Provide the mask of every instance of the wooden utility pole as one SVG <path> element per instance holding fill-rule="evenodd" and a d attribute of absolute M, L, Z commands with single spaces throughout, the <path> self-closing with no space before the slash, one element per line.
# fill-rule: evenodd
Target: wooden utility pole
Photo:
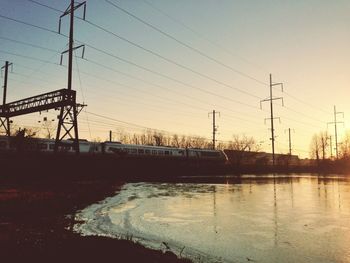
<path fill-rule="evenodd" d="M 289 155 L 292 155 L 292 151 L 291 138 L 291 130 L 289 127 L 288 131 L 289 135 Z"/>
<path fill-rule="evenodd" d="M 215 150 L 216 138 L 217 127 L 216 124 L 216 115 L 218 114 L 220 117 L 220 112 L 217 112 L 214 110 L 208 114 L 208 118 L 211 114 L 213 115 L 212 130 L 212 134 L 213 138 L 212 140 L 213 150 Z"/>

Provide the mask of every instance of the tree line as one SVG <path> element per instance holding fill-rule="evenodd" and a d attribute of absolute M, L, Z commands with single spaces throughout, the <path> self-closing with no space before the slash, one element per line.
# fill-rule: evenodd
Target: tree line
<path fill-rule="evenodd" d="M 310 146 L 310 157 L 318 161 L 334 159 L 338 157 L 339 159 L 346 159 L 346 160 L 350 159 L 350 131 L 347 131 L 342 139 L 338 144 L 338 156 L 337 155 L 335 141 L 333 137 L 326 131 L 324 131 L 313 135 Z"/>

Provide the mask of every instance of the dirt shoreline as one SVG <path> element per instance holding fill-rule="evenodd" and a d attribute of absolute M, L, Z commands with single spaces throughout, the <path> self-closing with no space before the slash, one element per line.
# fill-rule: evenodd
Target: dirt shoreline
<path fill-rule="evenodd" d="M 123 182 L 109 179 L 97 180 L 80 180 L 68 181 L 54 180 L 46 181 L 40 180 L 23 183 L 13 182 L 2 182 L 0 189 L 0 249 L 2 262 L 101 262 L 105 261 L 122 262 L 190 262 L 184 259 L 179 259 L 172 252 L 164 252 L 147 249 L 138 244 L 128 241 L 96 236 L 84 237 L 70 230 L 72 225 L 75 212 L 86 207 L 90 204 L 104 199 L 109 196 L 113 196 L 118 189 L 122 186 Z"/>

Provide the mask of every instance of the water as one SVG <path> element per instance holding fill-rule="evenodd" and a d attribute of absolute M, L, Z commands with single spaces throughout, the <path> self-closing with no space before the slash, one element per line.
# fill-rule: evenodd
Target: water
<path fill-rule="evenodd" d="M 236 183 L 216 184 L 155 184 L 148 183 L 126 184 L 117 195 L 83 210 L 77 217 L 86 220 L 85 224 L 75 226 L 76 230 L 86 235 L 96 234 L 131 239 L 153 248 L 165 250 L 168 248 L 177 254 L 202 262 L 350 262 L 350 178 L 333 176 L 323 177 L 305 175 L 289 177 L 285 176 L 270 176 L 262 178 L 255 176 L 245 176 L 239 179 L 227 178 Z"/>

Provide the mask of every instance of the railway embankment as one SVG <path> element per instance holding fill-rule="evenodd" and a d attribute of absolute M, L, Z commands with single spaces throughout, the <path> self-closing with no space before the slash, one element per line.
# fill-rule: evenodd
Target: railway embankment
<path fill-rule="evenodd" d="M 336 161 L 305 166 L 299 165 L 238 165 L 229 161 L 225 163 L 221 162 L 217 162 L 163 158 L 139 158 L 117 157 L 113 155 L 87 155 L 63 154 L 59 155 L 38 153 L 10 153 L 0 154 L 0 181 L 17 181 L 23 183 L 38 179 L 47 181 L 54 180 L 58 181 L 83 180 L 89 180 L 93 179 L 102 180 L 116 180 L 132 182 L 139 181 L 144 181 L 163 182 L 161 181 L 176 182 L 181 181 L 183 176 L 218 176 L 248 174 L 270 174 L 274 173 L 291 174 L 293 173 L 350 174 L 350 162 Z"/>

